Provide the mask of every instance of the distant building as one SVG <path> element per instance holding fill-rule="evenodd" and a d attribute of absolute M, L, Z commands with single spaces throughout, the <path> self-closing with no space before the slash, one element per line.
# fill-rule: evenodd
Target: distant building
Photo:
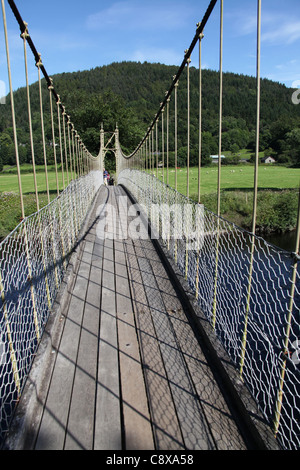
<path fill-rule="evenodd" d="M 218 163 L 219 157 L 219 155 L 211 155 L 210 158 L 212 159 L 212 163 Z M 223 155 L 221 155 L 221 159 L 223 159 L 226 157 Z"/>
<path fill-rule="evenodd" d="M 270 157 L 265 157 L 261 159 L 261 163 L 269 164 L 271 163 L 275 163 L 276 161 L 273 157 L 269 156 Z"/>

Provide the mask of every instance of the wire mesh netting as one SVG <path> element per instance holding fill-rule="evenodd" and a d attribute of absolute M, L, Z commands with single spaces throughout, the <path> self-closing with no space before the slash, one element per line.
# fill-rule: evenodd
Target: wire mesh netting
<path fill-rule="evenodd" d="M 4 239 L 0 245 L 0 286 L 1 292 L 0 317 L 0 444 L 3 439 L 8 428 L 16 405 L 19 399 L 45 326 L 65 273 L 70 255 L 75 246 L 77 237 L 92 202 L 102 182 L 102 173 L 98 171 L 94 171 L 76 180 L 72 181 L 66 189 L 53 201 L 38 212 L 24 219 L 11 234 Z"/>
<path fill-rule="evenodd" d="M 197 300 L 199 306 L 215 330 L 231 359 L 240 372 L 244 382 L 273 430 L 276 428 L 276 435 L 282 447 L 286 449 L 298 449 L 300 442 L 299 432 L 300 404 L 299 330 L 300 280 L 299 266 L 296 275 L 295 293 L 292 297 L 292 275 L 295 264 L 295 254 L 284 251 L 272 245 L 216 215 L 204 207 L 197 204 L 166 185 L 148 173 L 136 170 L 124 169 L 119 176 L 118 183 L 124 185 L 142 207 L 151 221 L 152 233 L 168 251 L 185 277 Z"/>

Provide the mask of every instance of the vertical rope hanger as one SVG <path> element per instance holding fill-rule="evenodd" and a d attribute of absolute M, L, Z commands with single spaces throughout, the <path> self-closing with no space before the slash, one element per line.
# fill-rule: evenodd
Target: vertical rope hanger
<path fill-rule="evenodd" d="M 201 198 L 201 168 L 202 146 L 202 69 L 201 44 L 204 34 L 200 32 L 199 39 L 199 143 L 198 166 L 198 204 L 200 204 Z M 200 249 L 199 248 L 197 252 L 196 271 L 195 284 L 196 300 L 199 296 L 199 269 Z"/>
<path fill-rule="evenodd" d="M 187 184 L 186 182 L 187 186 L 186 193 L 188 199 L 189 197 L 190 175 L 190 65 L 191 59 L 189 56 L 187 59 Z M 187 55 L 188 51 L 188 50 L 184 51 Z"/>
<path fill-rule="evenodd" d="M 198 202 L 200 205 L 201 197 L 201 177 L 202 143 L 202 40 L 204 36 L 203 32 L 199 36 L 199 143 L 198 166 Z"/>
<path fill-rule="evenodd" d="M 72 123 L 70 123 L 71 131 L 71 139 L 72 157 L 73 164 L 74 176 L 73 180 L 74 179 L 76 180 L 77 169 L 76 166 L 75 147 L 74 136 L 75 129 L 74 128 L 74 124 Z"/>
<path fill-rule="evenodd" d="M 222 132 L 222 111 L 223 89 L 223 0 L 220 0 L 220 42 L 219 73 L 220 77 L 219 98 L 219 139 L 218 162 L 218 172 L 217 195 L 217 230 L 216 253 L 215 267 L 214 288 L 213 304 L 212 315 L 212 326 L 215 330 L 216 322 L 217 298 L 218 276 L 219 252 L 220 225 L 220 198 L 221 176 L 221 164 Z"/>
<path fill-rule="evenodd" d="M 26 42 L 29 35 L 27 25 L 28 24 L 24 22 L 25 29 L 21 36 L 23 40 L 25 70 L 26 86 L 27 100 L 28 114 L 29 128 L 31 149 L 31 153 L 33 169 L 34 183 L 35 190 L 36 208 L 39 213 L 39 201 L 38 192 L 36 171 L 34 150 L 33 137 L 32 125 L 31 108 L 29 87 L 27 57 Z M 36 335 L 38 342 L 40 339 L 40 328 L 39 324 L 37 311 L 36 306 L 36 295 L 32 280 L 32 264 L 29 253 L 28 242 L 27 230 L 26 225 L 24 225 L 26 246 L 26 250 L 28 266 L 28 270 L 30 283 L 31 295 L 33 307 L 34 322 L 35 326 Z"/>
<path fill-rule="evenodd" d="M 40 111 L 41 124 L 42 138 L 43 146 L 44 164 L 45 168 L 46 186 L 48 205 L 50 202 L 49 184 L 48 180 L 47 161 L 45 138 L 44 124 L 43 111 L 42 94 L 41 79 L 40 70 L 42 63 L 40 53 L 39 55 L 39 59 L 36 63 L 36 65 L 38 69 L 38 79 L 39 89 Z"/>
<path fill-rule="evenodd" d="M 252 283 L 253 268 L 255 244 L 255 232 L 256 228 L 257 206 L 258 182 L 259 145 L 260 125 L 260 91 L 261 87 L 260 72 L 261 40 L 261 0 L 257 0 L 257 61 L 256 65 L 257 85 L 257 96 L 256 119 L 256 145 L 255 158 L 254 181 L 253 209 L 252 224 L 252 231 L 251 250 L 249 270 L 248 285 L 244 327 L 242 339 L 240 362 L 240 375 L 242 378 L 245 358 L 247 339 L 248 321 L 249 317 Z"/>
<path fill-rule="evenodd" d="M 283 360 L 281 369 L 279 387 L 277 395 L 277 399 L 275 405 L 274 432 L 276 438 L 278 433 L 281 416 L 282 405 L 283 397 L 283 391 L 285 379 L 287 360 L 289 356 L 289 344 L 291 331 L 292 319 L 292 315 L 294 306 L 294 302 L 296 285 L 298 265 L 299 260 L 300 238 L 300 190 L 299 188 L 298 205 L 297 227 L 296 230 L 295 253 L 292 269 L 291 287 L 289 305 L 287 315 L 285 336 L 284 339 L 284 346 L 282 354 Z"/>
<path fill-rule="evenodd" d="M 219 94 L 220 98 L 219 103 L 219 137 L 218 160 L 218 187 L 217 192 L 218 190 L 217 205 L 217 212 L 218 218 L 220 215 L 220 202 L 221 180 L 221 164 L 222 142 L 222 120 L 223 88 L 223 0 L 221 0 L 220 3 L 220 43 L 220 87 Z"/>
<path fill-rule="evenodd" d="M 28 111 L 29 125 L 30 135 L 31 149 L 33 169 L 35 190 L 36 204 L 37 210 L 39 214 L 39 202 L 37 182 L 36 173 L 35 160 L 32 128 L 31 111 L 30 98 L 28 78 L 27 55 L 26 44 L 27 39 L 30 37 L 28 33 L 27 25 L 24 21 L 25 30 L 21 34 L 24 44 L 24 55 L 25 69 L 26 81 L 27 99 Z M 31 263 L 29 259 L 28 248 L 28 240 L 26 243 L 26 248 L 27 254 L 29 273 L 34 310 L 36 334 L 39 341 L 40 336 L 35 305 L 35 299 L 33 287 L 31 277 Z M 49 308 L 50 308 L 50 294 L 47 276 L 45 264 L 45 253 L 43 244 L 42 240 L 42 253 L 44 268 L 46 289 Z M 40 219 L 38 222 L 40 232 Z M 26 240 L 27 240 L 27 232 L 26 234 Z"/>
<path fill-rule="evenodd" d="M 79 140 L 79 136 L 76 130 L 75 133 L 75 141 L 76 155 L 78 171 L 78 177 L 82 176 L 82 171 L 81 158 L 80 149 Z"/>
<path fill-rule="evenodd" d="M 32 122 L 31 107 L 28 75 L 27 52 L 26 43 L 29 36 L 27 25 L 28 24 L 24 23 L 25 27 L 25 31 L 20 35 L 23 40 L 24 53 L 25 73 L 26 82 L 27 102 L 28 111 L 29 129 L 30 137 L 31 153 L 33 169 L 34 183 L 35 190 L 36 206 L 38 212 L 39 210 L 39 200 L 38 193 L 37 178 L 36 171 L 35 156 L 33 138 Z"/>
<path fill-rule="evenodd" d="M 174 134 L 175 143 L 174 141 L 175 151 L 175 189 L 177 192 L 177 168 L 178 164 L 177 159 L 178 159 L 177 155 L 178 151 L 178 114 L 177 116 L 178 110 L 178 84 L 179 86 L 178 80 L 175 84 L 175 90 L 174 105 L 175 109 L 174 120 Z M 174 75 L 173 80 L 176 79 Z"/>
<path fill-rule="evenodd" d="M 158 178 L 158 147 L 159 149 L 158 144 L 158 120 L 157 118 L 155 126 L 156 128 L 156 178 Z"/>
<path fill-rule="evenodd" d="M 67 178 L 67 185 L 69 185 L 69 172 L 68 157 L 67 146 L 66 127 L 65 119 L 66 113 L 64 105 L 62 114 L 63 120 L 63 126 L 64 144 L 64 148 L 65 162 Z"/>
<path fill-rule="evenodd" d="M 16 125 L 15 113 L 14 102 L 14 98 L 12 85 L 11 72 L 10 58 L 8 40 L 7 27 L 5 7 L 4 0 L 1 0 L 2 4 L 3 21 L 5 37 L 6 51 L 7 62 L 8 74 L 10 93 L 11 105 L 12 119 L 14 140 L 15 148 L 17 169 L 19 190 L 20 195 L 21 215 L 23 220 L 25 216 L 23 197 L 21 177 L 20 168 L 18 147 L 18 143 Z"/>
<path fill-rule="evenodd" d="M 152 176 L 153 167 L 153 163 L 152 158 L 153 154 L 152 137 L 152 130 L 149 135 L 149 151 L 150 167 L 150 173 Z"/>
<path fill-rule="evenodd" d="M 19 165 L 19 159 L 17 139 L 16 126 L 15 119 L 14 100 L 13 96 L 11 76 L 10 59 L 8 42 L 7 29 L 6 16 L 5 9 L 4 0 L 1 0 L 2 4 L 3 21 L 5 36 L 6 50 L 8 73 L 10 91 L 11 103 L 11 107 L 13 126 L 17 166 L 20 197 L 21 210 L 22 218 L 25 216 L 24 211 L 23 197 L 22 190 L 21 177 Z M 20 386 L 20 378 L 19 373 L 16 353 L 14 347 L 13 338 L 10 326 L 7 309 L 7 305 L 6 301 L 4 288 L 1 271 L 0 272 L 0 283 L 1 299 L 3 307 L 4 316 L 6 331 L 9 347 L 10 359 L 13 372 L 14 381 L 17 391 L 18 396 L 20 396 L 21 389 Z"/>
<path fill-rule="evenodd" d="M 56 104 L 57 104 L 57 115 L 58 127 L 59 135 L 60 155 L 61 163 L 62 177 L 62 181 L 63 189 L 65 189 L 65 185 L 64 168 L 63 152 L 62 139 L 61 123 L 60 110 L 61 103 L 59 94 L 58 97 Z"/>
<path fill-rule="evenodd" d="M 155 160 L 155 154 L 154 137 L 154 127 L 152 130 L 152 173 L 154 176 Z"/>
<path fill-rule="evenodd" d="M 56 182 L 57 196 L 59 196 L 59 191 L 58 172 L 57 163 L 56 150 L 55 131 L 54 127 L 53 110 L 52 96 L 53 86 L 53 81 L 51 77 L 50 79 L 50 83 L 51 83 L 48 87 L 49 92 L 50 106 L 51 125 L 52 131 L 52 143 L 54 159 L 55 166 Z"/>
<path fill-rule="evenodd" d="M 166 159 L 167 173 L 166 177 L 167 185 L 169 185 L 169 109 L 170 97 L 168 97 L 167 102 L 167 130 L 166 143 L 167 147 L 166 151 L 167 151 Z"/>
<path fill-rule="evenodd" d="M 45 172 L 46 184 L 47 196 L 48 204 L 50 204 L 50 200 L 49 181 L 48 177 L 47 158 L 46 146 L 45 137 L 44 123 L 43 110 L 42 93 L 41 78 L 40 71 L 42 64 L 41 56 L 39 53 L 39 59 L 36 63 L 38 70 L 39 95 L 40 105 L 40 110 L 41 126 L 43 145 L 44 160 Z M 57 267 L 55 258 L 55 254 L 54 245 L 52 245 L 53 258 L 53 262 L 55 275 L 55 281 L 57 286 L 59 285 Z M 47 289 L 48 304 L 51 305 L 50 293 Z M 53 241 L 53 232 L 51 226 L 51 236 Z M 45 274 L 46 276 L 46 270 Z M 43 250 L 44 252 L 44 247 Z"/>
<path fill-rule="evenodd" d="M 72 156 L 71 138 L 70 131 L 71 124 L 70 117 L 71 116 L 67 115 L 67 125 L 68 137 L 68 141 L 70 165 L 70 179 L 72 180 L 74 179 L 73 174 Z"/>
<path fill-rule="evenodd" d="M 164 111 L 165 109 L 163 108 L 161 113 L 162 119 L 161 117 L 162 127 L 162 143 L 161 141 L 162 149 L 162 181 L 164 182 L 165 179 L 164 176 L 165 156 L 165 151 L 164 134 Z"/>

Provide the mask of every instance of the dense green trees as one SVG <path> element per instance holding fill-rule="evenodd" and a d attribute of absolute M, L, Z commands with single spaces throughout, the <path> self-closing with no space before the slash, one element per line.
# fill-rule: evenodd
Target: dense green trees
<path fill-rule="evenodd" d="M 106 131 L 113 131 L 118 123 L 124 153 L 130 153 L 137 145 L 152 121 L 168 88 L 172 82 L 172 78 L 177 71 L 177 67 L 159 64 L 124 62 L 95 68 L 89 71 L 58 74 L 53 77 L 55 89 L 60 96 L 76 128 L 79 132 L 87 147 L 93 154 L 97 154 L 99 149 L 99 130 L 102 122 Z M 292 91 L 280 84 L 262 79 L 261 94 L 261 121 L 260 150 L 275 157 L 278 162 L 293 165 L 300 165 L 300 107 L 291 103 Z M 222 152 L 231 150 L 233 162 L 241 148 L 249 148 L 252 152 L 255 147 L 256 93 L 256 80 L 252 77 L 228 73 L 224 73 L 224 81 L 222 139 Z M 218 152 L 219 73 L 209 70 L 203 70 L 202 107 L 202 165 L 210 162 L 209 156 Z M 15 92 L 15 105 L 17 119 L 20 160 L 30 162 L 31 158 L 26 100 L 26 90 L 22 88 Z M 178 165 L 184 165 L 187 151 L 187 105 L 186 76 L 185 71 L 180 79 L 178 91 Z M 11 126 L 10 101 L 8 96 L 5 106 L 0 106 L 0 157 L 3 164 L 14 164 L 13 136 Z M 198 131 L 199 100 L 198 79 L 199 71 L 191 66 L 190 72 L 191 86 L 191 164 L 197 164 L 199 140 Z M 41 134 L 38 87 L 36 82 L 30 88 L 36 163 L 43 163 L 43 152 Z M 43 98 L 44 117 L 48 161 L 52 164 L 53 156 L 51 123 L 49 117 L 49 93 L 45 86 Z M 170 104 L 170 163 L 174 149 L 174 101 L 172 97 Z M 159 139 L 161 136 L 161 120 L 159 126 Z"/>

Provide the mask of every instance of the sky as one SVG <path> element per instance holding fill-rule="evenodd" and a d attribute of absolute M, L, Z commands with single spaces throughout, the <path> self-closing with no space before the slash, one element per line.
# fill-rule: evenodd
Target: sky
<path fill-rule="evenodd" d="M 209 4 L 209 0 L 55 0 L 49 2 L 40 0 L 14 0 L 22 17 L 28 24 L 29 32 L 49 76 L 59 73 L 86 70 L 115 62 L 127 61 L 154 62 L 180 66 L 184 56 L 184 50 L 189 48 L 196 31 L 196 24 L 201 21 Z M 261 76 L 284 84 L 289 87 L 300 88 L 300 0 L 262 0 L 261 65 Z M 223 71 L 256 76 L 256 26 L 257 0 L 224 0 Z M 214 70 L 219 70 L 219 40 L 220 4 L 218 1 L 205 29 L 202 50 L 202 67 Z M 14 89 L 25 85 L 22 41 L 19 35 L 19 28 L 6 1 L 5 1 Z M 0 97 L 3 87 L 8 92 L 8 85 L 2 15 L 0 15 Z M 31 83 L 37 80 L 37 69 L 30 59 L 29 78 Z M 198 51 L 194 52 L 191 65 L 198 67 Z M 28 50 L 29 57 L 32 51 Z"/>

